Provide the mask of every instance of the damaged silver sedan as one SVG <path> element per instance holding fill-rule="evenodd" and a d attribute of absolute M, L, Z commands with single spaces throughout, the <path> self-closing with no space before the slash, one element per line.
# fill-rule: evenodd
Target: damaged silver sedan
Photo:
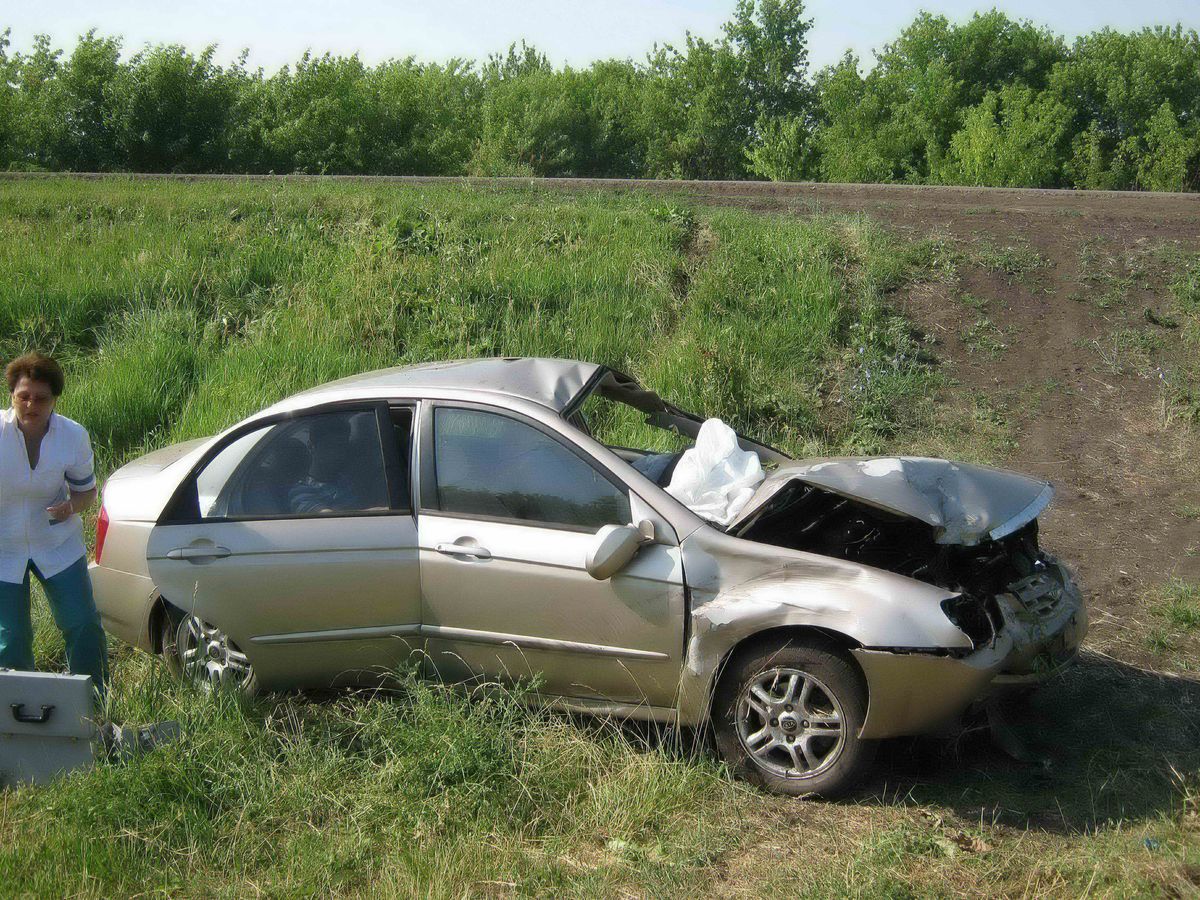
<path fill-rule="evenodd" d="M 555 359 L 484 359 L 383 370 L 328 384 L 284 400 L 217 436 L 159 450 L 118 470 L 106 484 L 92 576 L 105 627 L 205 686 L 254 691 L 376 683 L 417 655 L 429 676 L 450 681 L 536 679 L 541 696 L 561 708 L 714 728 L 719 751 L 735 772 L 774 791 L 835 796 L 860 780 L 880 738 L 936 731 L 1004 684 L 1035 684 L 1071 661 L 1087 628 L 1084 607 L 1067 569 L 1038 547 L 1037 518 L 1053 494 L 1047 483 L 996 469 L 911 457 L 798 461 L 676 407 L 621 373 L 598 365 Z M 704 468 L 702 432 L 728 435 L 727 455 Z M 729 500 L 718 513 L 694 497 L 700 476 L 708 493 Z"/>

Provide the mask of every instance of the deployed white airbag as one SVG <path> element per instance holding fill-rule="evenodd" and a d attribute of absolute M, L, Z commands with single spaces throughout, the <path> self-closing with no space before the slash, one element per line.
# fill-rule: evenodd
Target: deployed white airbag
<path fill-rule="evenodd" d="M 730 524 L 749 501 L 765 475 L 757 453 L 739 448 L 736 433 L 718 418 L 705 420 L 698 433 L 695 446 L 683 454 L 674 470 L 667 492 L 686 505 L 700 516 L 723 526 Z"/>

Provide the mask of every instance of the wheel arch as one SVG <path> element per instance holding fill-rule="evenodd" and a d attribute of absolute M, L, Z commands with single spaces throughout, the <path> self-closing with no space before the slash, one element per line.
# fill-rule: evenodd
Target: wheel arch
<path fill-rule="evenodd" d="M 858 661 L 850 651 L 861 648 L 862 644 L 851 636 L 831 628 L 806 624 L 791 624 L 764 628 L 742 638 L 728 648 L 720 658 L 709 680 L 703 711 L 704 721 L 711 720 L 713 705 L 719 684 L 730 663 L 738 657 L 771 645 L 781 645 L 791 640 L 799 640 L 818 643 L 841 653 L 857 672 L 869 699 L 869 683 Z"/>
<path fill-rule="evenodd" d="M 183 610 L 168 600 L 160 593 L 156 593 L 151 602 L 151 609 L 147 620 L 148 636 L 148 643 L 153 653 L 158 654 L 163 653 L 162 634 L 163 617 L 168 616 L 180 619 L 185 615 Z"/>

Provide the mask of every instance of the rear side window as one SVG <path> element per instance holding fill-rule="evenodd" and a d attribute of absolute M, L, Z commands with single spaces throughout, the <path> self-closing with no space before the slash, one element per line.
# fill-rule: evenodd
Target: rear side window
<path fill-rule="evenodd" d="M 224 448 L 195 478 L 200 518 L 303 517 L 341 515 L 390 509 L 389 496 L 377 416 L 374 410 L 354 410 L 318 414 L 280 422 L 246 434 Z"/>
<path fill-rule="evenodd" d="M 535 428 L 505 416 L 471 409 L 439 408 L 434 411 L 434 450 L 437 508 L 443 512 L 526 521 L 533 523 L 595 530 L 604 525 L 629 523 L 631 516 L 628 495 L 566 446 Z"/>

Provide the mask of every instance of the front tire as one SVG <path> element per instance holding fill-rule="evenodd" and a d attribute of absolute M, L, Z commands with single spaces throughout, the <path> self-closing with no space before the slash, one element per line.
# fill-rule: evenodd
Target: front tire
<path fill-rule="evenodd" d="M 256 696 L 259 691 L 257 677 L 248 659 L 238 646 L 223 632 L 196 616 L 185 614 L 171 615 L 170 611 L 164 611 L 161 620 L 161 639 L 162 655 L 170 671 L 205 693 L 212 693 L 219 690 L 230 690 L 247 699 Z"/>
<path fill-rule="evenodd" d="M 714 700 L 714 729 L 719 753 L 735 774 L 770 791 L 793 796 L 814 795 L 831 798 L 842 795 L 859 783 L 873 761 L 876 744 L 857 737 L 866 716 L 867 690 L 861 674 L 847 654 L 824 642 L 805 638 L 764 645 L 735 656 L 720 679 Z"/>

